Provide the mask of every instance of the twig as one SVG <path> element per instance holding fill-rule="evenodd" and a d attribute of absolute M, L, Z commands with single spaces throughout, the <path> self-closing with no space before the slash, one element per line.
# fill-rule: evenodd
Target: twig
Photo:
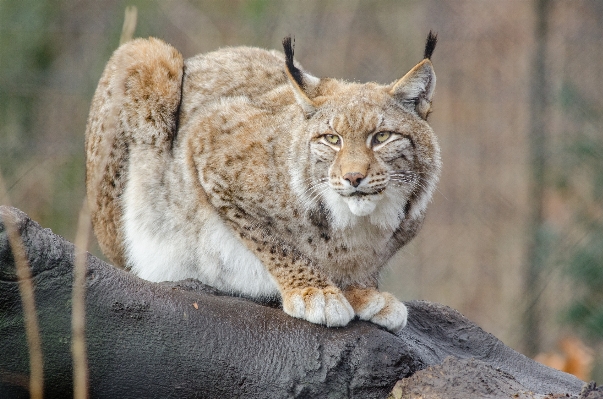
<path fill-rule="evenodd" d="M 85 197 L 79 216 L 75 244 L 75 256 L 72 295 L 72 339 L 71 346 L 73 362 L 73 398 L 78 399 L 88 399 L 89 372 L 87 358 L 87 353 L 85 331 L 86 318 L 85 311 L 87 260 L 87 254 L 91 233 L 91 219 L 87 199 Z M 132 40 L 137 22 L 137 7 L 128 5 L 125 10 L 125 16 L 120 39 L 120 45 Z"/>
<path fill-rule="evenodd" d="M 13 255 L 15 264 L 19 290 L 22 303 L 24 316 L 26 335 L 29 351 L 30 374 L 29 383 L 30 399 L 42 399 L 44 386 L 43 358 L 39 328 L 35 305 L 34 289 L 29 265 L 27 257 L 19 231 L 13 216 L 5 213 L 3 220 L 9 242 Z M 8 194 L 0 170 L 0 198 L 4 204 L 9 205 Z"/>
<path fill-rule="evenodd" d="M 73 361 L 74 399 L 86 399 L 88 396 L 88 371 L 87 354 L 85 336 L 85 309 L 86 287 L 87 257 L 87 251 L 89 244 L 91 227 L 90 216 L 86 198 L 85 198 L 79 215 L 77 232 L 75 242 L 75 254 L 74 271 L 72 295 L 72 344 L 71 346 Z"/>
<path fill-rule="evenodd" d="M 125 10 L 125 16 L 120 39 L 120 45 L 121 45 L 133 39 L 134 34 L 137 22 L 137 6 L 127 6 Z"/>

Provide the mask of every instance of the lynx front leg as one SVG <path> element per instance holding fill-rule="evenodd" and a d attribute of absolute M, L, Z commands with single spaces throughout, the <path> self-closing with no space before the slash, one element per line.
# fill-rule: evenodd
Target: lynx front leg
<path fill-rule="evenodd" d="M 384 327 L 391 331 L 397 331 L 405 327 L 407 322 L 407 309 L 405 305 L 388 292 L 381 292 L 374 288 L 364 288 L 353 286 L 347 288 L 344 293 L 349 302 L 360 319 L 367 320 Z"/>
<path fill-rule="evenodd" d="M 277 282 L 282 299 L 283 310 L 291 316 L 331 327 L 347 325 L 355 316 L 354 311 L 342 291 L 312 266 L 311 261 L 280 243 L 275 243 L 272 239 L 261 233 L 248 231 L 244 232 L 239 231 L 239 235 L 248 248 L 253 251 Z"/>
<path fill-rule="evenodd" d="M 278 282 L 282 298 L 283 310 L 291 316 L 304 319 L 313 323 L 326 325 L 331 327 L 347 325 L 354 317 L 354 310 L 340 289 L 329 281 L 310 265 L 308 261 L 300 257 L 292 256 L 285 250 L 278 250 L 274 246 L 270 250 L 270 256 L 266 256 L 261 259 Z"/>

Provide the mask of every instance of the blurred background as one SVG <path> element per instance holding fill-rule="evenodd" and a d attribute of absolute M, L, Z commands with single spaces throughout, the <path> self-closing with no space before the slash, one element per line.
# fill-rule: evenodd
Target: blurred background
<path fill-rule="evenodd" d="M 391 262 L 383 276 L 382 286 L 404 300 L 423 299 L 443 303 L 456 309 L 513 348 L 556 367 L 581 370 L 580 378 L 603 382 L 603 82 L 603 2 L 592 0 L 557 1 L 491 0 L 406 1 L 400 0 L 306 0 L 300 1 L 236 0 L 172 1 L 70 0 L 0 0 L 0 168 L 11 203 L 29 214 L 33 219 L 73 242 L 84 193 L 84 133 L 90 101 L 104 65 L 119 43 L 126 5 L 138 7 L 137 37 L 156 36 L 174 45 L 187 57 L 229 45 L 246 45 L 280 49 L 282 37 L 292 33 L 296 40 L 296 57 L 313 75 L 389 83 L 400 77 L 421 60 L 428 30 L 437 31 L 439 42 L 432 60 L 438 77 L 431 123 L 442 146 L 443 173 L 421 233 Z"/>

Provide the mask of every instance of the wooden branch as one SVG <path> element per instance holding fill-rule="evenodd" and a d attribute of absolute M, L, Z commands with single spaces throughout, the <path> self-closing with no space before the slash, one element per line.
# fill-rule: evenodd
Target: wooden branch
<path fill-rule="evenodd" d="M 446 367 L 444 374 L 436 372 L 429 378 L 454 378 L 454 370 L 471 364 L 491 370 L 492 385 L 499 386 L 501 381 L 514 381 L 508 389 L 544 394 L 552 393 L 578 395 L 583 383 L 575 377 L 543 366 L 506 347 L 503 343 L 448 307 L 421 301 L 409 302 L 409 324 L 401 333 L 393 334 L 367 322 L 355 321 L 345 328 L 328 328 L 289 317 L 275 304 L 263 304 L 222 294 L 193 280 L 160 284 L 148 282 L 88 255 L 86 298 L 86 340 L 88 357 L 90 398 L 322 398 L 385 398 L 400 378 L 421 376 L 435 367 Z M 74 246 L 31 220 L 16 208 L 0 207 L 0 216 L 11 216 L 20 233 L 31 266 L 44 355 L 45 398 L 72 396 L 73 379 L 70 345 L 71 302 L 74 254 Z M 15 266 L 4 226 L 0 226 L 0 397 L 27 398 L 28 354 Z M 396 388 L 412 392 L 414 379 L 407 378 Z M 487 383 L 475 381 L 473 377 L 462 377 L 466 385 Z"/>

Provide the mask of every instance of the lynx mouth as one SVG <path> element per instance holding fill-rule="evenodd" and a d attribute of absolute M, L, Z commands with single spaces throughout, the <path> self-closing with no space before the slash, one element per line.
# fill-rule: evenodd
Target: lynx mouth
<path fill-rule="evenodd" d="M 377 196 L 381 194 L 385 189 L 386 188 L 380 188 L 371 192 L 355 191 L 347 195 L 342 195 L 345 197 L 366 197 Z"/>
<path fill-rule="evenodd" d="M 374 193 L 366 193 L 358 191 L 356 191 L 346 196 L 349 197 L 364 197 L 372 195 L 374 195 Z"/>

